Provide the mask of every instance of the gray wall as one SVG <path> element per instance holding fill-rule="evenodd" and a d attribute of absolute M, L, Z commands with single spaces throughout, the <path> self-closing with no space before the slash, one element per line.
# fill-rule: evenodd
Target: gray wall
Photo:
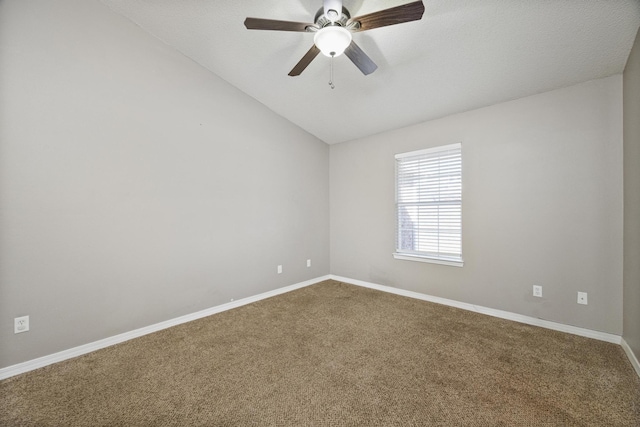
<path fill-rule="evenodd" d="M 623 180 L 622 165 L 622 76 L 615 76 L 330 147 L 296 127 L 95 1 L 75 0 L 0 1 L 0 326 L 0 368 L 286 285 L 331 273 L 616 334 L 622 333 Z M 464 268 L 394 260 L 394 153 L 462 141 L 464 161 Z M 636 353 L 640 354 L 640 232 L 640 194 L 639 56 L 637 40 L 624 76 L 625 128 L 625 267 L 624 336 Z M 13 317 L 31 315 L 31 332 L 13 335 Z M 589 292 L 589 306 L 576 305 L 577 290 Z M 543 285 L 543 299 L 531 297 L 532 284 Z M 276 275 L 276 264 L 284 264 L 284 274 Z"/>
<path fill-rule="evenodd" d="M 623 179 L 622 174 L 622 76 L 619 75 L 428 122 L 355 141 L 330 146 L 331 214 L 331 274 L 409 290 L 614 334 L 622 334 Z M 394 243 L 394 154 L 461 141 L 463 154 L 463 268 L 393 259 Z M 588 292 L 589 306 L 577 305 L 577 291 Z M 531 289 L 534 284 L 543 285 L 543 298 L 533 298 Z"/>
<path fill-rule="evenodd" d="M 623 337 L 638 359 L 640 359 L 640 33 L 638 33 L 624 72 L 624 236 L 624 326 Z"/>
<path fill-rule="evenodd" d="M 329 146 L 299 129 L 99 3 L 85 0 L 0 1 L 0 368 L 127 331 L 329 273 Z M 13 335 L 13 317 L 30 315 L 31 332 Z M 276 264 L 284 265 L 284 274 L 276 275 Z M 312 268 L 306 268 L 306 258 L 312 258 Z"/>

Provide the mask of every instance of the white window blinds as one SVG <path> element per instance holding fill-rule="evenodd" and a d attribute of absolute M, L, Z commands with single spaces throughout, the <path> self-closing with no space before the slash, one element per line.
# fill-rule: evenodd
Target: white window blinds
<path fill-rule="evenodd" d="M 461 228 L 462 188 L 462 174 L 461 143 L 396 155 L 396 191 L 397 235 L 396 258 L 406 256 L 444 261 L 457 265 L 462 262 Z"/>

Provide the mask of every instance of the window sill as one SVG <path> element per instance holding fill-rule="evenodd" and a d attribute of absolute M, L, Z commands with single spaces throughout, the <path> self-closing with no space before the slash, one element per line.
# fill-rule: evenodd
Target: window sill
<path fill-rule="evenodd" d="M 393 253 L 393 257 L 396 259 L 402 260 L 422 262 L 438 264 L 459 267 L 463 267 L 463 261 L 446 260 L 442 259 L 435 258 L 423 256 L 406 254 L 397 253 Z"/>

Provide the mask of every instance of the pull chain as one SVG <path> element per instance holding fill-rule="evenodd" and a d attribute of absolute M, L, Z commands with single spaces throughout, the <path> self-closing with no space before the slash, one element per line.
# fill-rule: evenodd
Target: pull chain
<path fill-rule="evenodd" d="M 335 89 L 335 87 L 333 83 L 333 63 L 335 55 L 335 52 L 331 52 L 330 69 L 330 74 L 329 87 L 330 85 L 331 89 Z"/>

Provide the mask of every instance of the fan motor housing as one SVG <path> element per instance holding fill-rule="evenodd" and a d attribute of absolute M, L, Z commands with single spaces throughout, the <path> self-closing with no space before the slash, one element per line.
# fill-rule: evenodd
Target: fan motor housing
<path fill-rule="evenodd" d="M 324 8 L 320 8 L 316 14 L 314 20 L 315 24 L 320 28 L 323 28 L 330 25 L 336 25 L 344 27 L 347 27 L 347 22 L 351 17 L 349 11 L 344 7 L 342 7 L 342 12 L 340 18 L 333 23 L 325 16 L 324 12 Z"/>

